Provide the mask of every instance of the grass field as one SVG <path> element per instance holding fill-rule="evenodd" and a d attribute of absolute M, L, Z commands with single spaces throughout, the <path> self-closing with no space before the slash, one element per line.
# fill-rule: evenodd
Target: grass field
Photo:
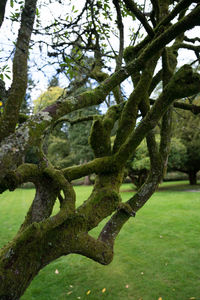
<path fill-rule="evenodd" d="M 114 261 L 108 266 L 102 266 L 84 257 L 73 255 L 63 257 L 52 263 L 41 271 L 21 299 L 26 300 L 42 300 L 87 299 L 96 300 L 100 299 L 115 300 L 159 300 L 180 300 L 193 299 L 200 300 L 200 186 L 194 187 L 180 183 L 164 183 L 161 188 L 138 214 L 135 219 L 131 219 L 124 227 L 116 242 Z M 4 244 L 13 237 L 24 217 L 27 209 L 34 194 L 34 190 L 19 189 L 12 193 L 5 192 L 1 197 L 0 244 Z M 76 187 L 78 203 L 84 200 L 90 192 L 91 187 Z M 124 185 L 121 193 L 124 200 L 128 199 L 132 196 L 131 185 Z M 95 229 L 92 234 L 96 235 L 100 229 Z"/>

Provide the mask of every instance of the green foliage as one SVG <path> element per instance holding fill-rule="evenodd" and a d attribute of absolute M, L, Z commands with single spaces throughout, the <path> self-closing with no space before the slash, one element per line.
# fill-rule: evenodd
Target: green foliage
<path fill-rule="evenodd" d="M 176 169 L 182 169 L 184 166 L 186 162 L 188 157 L 187 154 L 187 150 L 185 146 L 180 139 L 176 138 L 172 138 L 171 144 L 169 157 L 168 160 L 168 171 Z"/>
<path fill-rule="evenodd" d="M 191 170 L 198 172 L 200 169 L 200 120 L 199 115 L 195 115 L 193 114 L 189 111 L 184 111 L 180 114 L 174 114 L 174 128 L 173 132 L 174 136 L 180 139 L 181 143 L 185 146 L 187 153 L 187 159 L 183 160 L 184 164 L 181 169 L 187 172 Z M 199 105 L 200 101 L 200 98 L 197 98 L 193 103 L 197 105 Z"/>
<path fill-rule="evenodd" d="M 133 169 L 138 171 L 144 169 L 150 170 L 150 162 L 148 152 L 147 145 L 145 140 L 143 140 L 139 147 L 138 147 L 133 159 L 132 166 Z"/>
<path fill-rule="evenodd" d="M 69 141 L 65 138 L 58 137 L 51 135 L 49 142 L 48 153 L 48 157 L 50 160 L 56 167 L 61 168 L 66 167 L 68 166 L 66 158 L 68 157 L 70 150 L 69 145 Z"/>
<path fill-rule="evenodd" d="M 170 152 L 168 160 L 168 170 L 179 169 L 183 167 L 187 159 L 187 150 L 183 143 L 177 138 L 172 138 L 171 143 Z M 132 164 L 132 168 L 135 170 L 140 171 L 144 169 L 149 170 L 150 168 L 150 162 L 147 145 L 145 140 L 144 139 L 138 148 L 134 156 Z M 157 137 L 156 139 L 158 143 L 159 142 L 159 138 Z"/>
<path fill-rule="evenodd" d="M 56 75 L 52 76 L 52 77 L 49 81 L 49 87 L 58 87 L 59 85 L 59 80 L 57 76 Z"/>
<path fill-rule="evenodd" d="M 0 67 L 0 79 L 3 80 L 6 78 L 10 80 L 11 79 L 10 75 L 11 71 L 9 66 L 6 64 L 2 67 Z"/>
<path fill-rule="evenodd" d="M 70 146 L 71 152 L 73 154 L 72 158 L 76 157 L 75 162 L 77 164 L 84 163 L 94 158 L 94 155 L 88 141 L 92 124 L 92 121 L 85 121 L 87 122 L 83 122 L 75 124 L 69 128 L 68 133 L 68 137 L 70 142 Z M 91 107 L 84 109 L 82 109 L 78 111 L 71 114 L 71 118 L 74 119 L 87 116 L 99 114 L 99 112 L 98 108 L 94 106 L 95 107 Z"/>
<path fill-rule="evenodd" d="M 10 14 L 10 20 L 13 22 L 19 22 L 22 10 L 24 5 L 24 1 L 22 0 L 10 0 L 11 13 Z"/>
<path fill-rule="evenodd" d="M 38 98 L 33 101 L 34 103 L 34 112 L 37 112 L 43 109 L 47 106 L 52 104 L 62 95 L 63 91 L 63 89 L 61 87 L 57 86 L 52 86 L 54 87 L 49 87 L 47 91 L 43 92 Z"/>

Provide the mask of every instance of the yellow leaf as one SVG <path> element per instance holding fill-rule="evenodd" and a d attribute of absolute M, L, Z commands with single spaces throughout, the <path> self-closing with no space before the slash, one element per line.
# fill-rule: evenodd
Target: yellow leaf
<path fill-rule="evenodd" d="M 91 292 L 91 290 L 88 290 L 86 293 L 86 295 L 89 295 Z"/>
<path fill-rule="evenodd" d="M 72 291 L 70 291 L 66 294 L 68 295 L 72 294 Z"/>
<path fill-rule="evenodd" d="M 0 106 L 4 105 L 3 104 L 2 100 L 1 102 L 0 100 Z"/>
<path fill-rule="evenodd" d="M 162 297 L 159 297 L 158 300 L 162 300 Z"/>
<path fill-rule="evenodd" d="M 103 294 L 106 290 L 106 288 L 103 288 L 102 291 Z"/>

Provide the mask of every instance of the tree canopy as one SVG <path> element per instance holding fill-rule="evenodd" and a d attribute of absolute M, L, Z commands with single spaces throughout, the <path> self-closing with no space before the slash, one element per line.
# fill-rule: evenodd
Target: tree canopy
<path fill-rule="evenodd" d="M 182 163 L 178 165 L 175 163 L 173 169 L 183 172 L 188 174 L 189 178 L 190 184 L 197 184 L 197 173 L 200 169 L 200 151 L 199 153 L 200 145 L 200 136 L 199 129 L 200 123 L 199 114 L 195 115 L 188 111 L 185 111 L 180 114 L 176 110 L 174 113 L 174 124 L 173 135 L 179 138 L 184 146 L 186 150 L 186 155 L 182 159 Z M 192 105 L 196 105 L 197 109 L 199 106 L 199 96 L 197 96 L 196 99 L 190 99 L 190 103 L 192 100 Z M 187 100 L 186 103 L 189 104 L 189 100 Z"/>
<path fill-rule="evenodd" d="M 138 147 L 132 159 L 128 162 L 127 166 L 128 174 L 134 184 L 139 188 L 145 181 L 147 177 L 150 170 L 150 161 L 149 154 L 146 141 L 144 139 Z M 167 171 L 183 171 L 184 168 L 187 164 L 188 159 L 187 150 L 186 146 L 181 142 L 180 135 L 178 135 L 179 138 L 172 137 L 170 145 L 170 151 L 168 157 Z M 156 138 L 156 141 L 159 142 L 159 138 Z"/>
<path fill-rule="evenodd" d="M 137 211 L 142 208 L 155 191 L 162 180 L 166 170 L 170 146 L 173 108 L 199 113 L 199 107 L 193 104 L 184 103 L 187 97 L 195 97 L 200 91 L 200 76 L 196 68 L 199 63 L 199 39 L 192 30 L 200 25 L 200 8 L 199 1 L 183 0 L 179 1 L 165 0 L 140 1 L 126 0 L 88 0 L 79 2 L 75 1 L 34 0 L 16 1 L 2 0 L 0 6 L 0 26 L 3 31 L 7 6 L 9 20 L 20 27 L 11 52 L 4 50 L 2 56 L 5 61 L 5 67 L 1 69 L 1 86 L 0 95 L 4 102 L 0 118 L 0 193 L 8 190 L 13 191 L 23 182 L 34 182 L 36 193 L 25 218 L 16 236 L 2 248 L 0 258 L 0 299 L 19 299 L 33 279 L 44 266 L 61 256 L 74 253 L 83 255 L 104 265 L 109 264 L 112 260 L 115 239 L 128 219 L 137 215 Z M 45 154 L 43 143 L 45 137 L 54 127 L 57 122 L 62 123 L 67 118 L 69 123 L 77 124 L 89 119 L 94 120 L 89 135 L 89 142 L 94 154 L 94 158 L 78 166 L 56 168 Z M 28 63 L 30 72 L 37 65 L 38 73 L 46 67 L 55 66 L 58 76 L 66 76 L 66 85 L 63 92 L 54 103 L 31 115 L 21 114 L 21 106 L 26 92 Z M 134 154 L 139 145 L 146 138 L 150 161 L 150 173 L 141 187 L 126 203 L 121 203 L 119 190 L 122 183 L 127 162 Z M 96 176 L 92 194 L 77 208 L 76 197 L 71 181 L 94 173 Z M 102 104 L 105 112 L 101 115 L 80 116 L 75 121 L 70 115 L 81 109 Z M 12 64 L 12 80 L 10 88 L 6 90 L 4 85 L 9 57 L 13 57 Z M 37 159 L 36 163 L 24 163 L 24 156 L 30 147 L 34 147 Z M 107 222 L 97 238 L 91 236 L 89 232 L 108 216 Z M 56 214 L 52 213 L 57 196 L 60 202 L 60 209 Z M 194 54 L 193 58 L 184 54 L 184 63 L 181 67 L 181 55 L 183 50 Z M 154 128 L 160 124 L 160 139 L 156 141 Z M 41 53 L 33 63 L 34 49 L 38 49 Z M 159 83 L 163 86 L 158 96 L 154 92 Z M 110 138 L 115 127 L 115 139 L 113 144 Z M 45 14 L 51 10 L 53 17 L 48 19 Z"/>

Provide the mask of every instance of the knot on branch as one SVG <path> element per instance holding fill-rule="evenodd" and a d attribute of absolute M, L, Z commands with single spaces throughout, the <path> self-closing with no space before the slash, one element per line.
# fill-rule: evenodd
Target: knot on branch
<path fill-rule="evenodd" d="M 101 118 L 97 118 L 93 123 L 90 137 L 89 138 L 89 142 L 93 150 L 96 157 L 100 157 L 105 156 L 110 154 L 111 150 L 110 137 L 104 127 L 103 122 Z"/>
<path fill-rule="evenodd" d="M 136 215 L 136 213 L 128 203 L 121 203 L 123 202 L 119 203 L 117 210 L 120 211 L 121 211 L 125 212 L 128 216 L 133 217 L 137 216 Z"/>

